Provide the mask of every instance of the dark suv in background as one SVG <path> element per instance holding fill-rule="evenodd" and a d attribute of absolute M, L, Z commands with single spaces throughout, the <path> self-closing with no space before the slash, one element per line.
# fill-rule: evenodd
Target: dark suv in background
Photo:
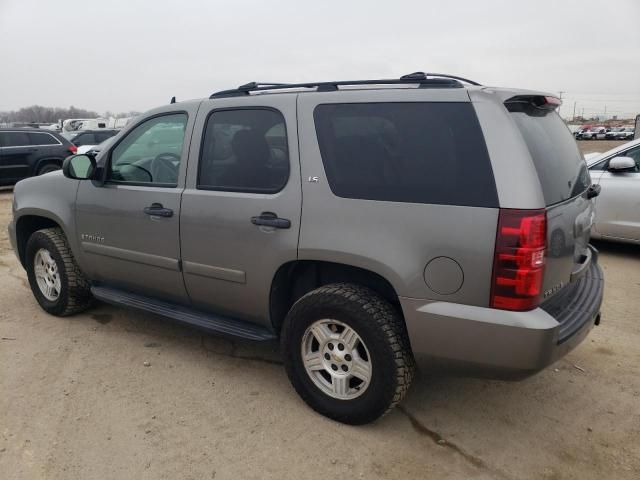
<path fill-rule="evenodd" d="M 77 147 L 88 145 L 97 145 L 110 138 L 116 135 L 120 131 L 115 129 L 100 129 L 98 130 L 86 130 L 75 132 L 71 132 L 65 135 L 67 139 Z"/>
<path fill-rule="evenodd" d="M 76 153 L 77 147 L 60 135 L 54 132 L 36 129 L 0 129 L 0 185 L 11 185 L 24 178 L 32 176 L 39 175 L 60 169 L 63 161 L 68 155 Z"/>

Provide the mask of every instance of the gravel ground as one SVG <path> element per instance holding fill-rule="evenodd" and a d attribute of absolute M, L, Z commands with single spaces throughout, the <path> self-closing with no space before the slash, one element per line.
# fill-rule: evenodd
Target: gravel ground
<path fill-rule="evenodd" d="M 0 479 L 255 479 L 312 478 L 565 479 L 640 479 L 640 256 L 638 247 L 598 243 L 607 280 L 602 325 L 565 359 L 530 379 L 515 383 L 420 375 L 400 407 L 373 425 L 351 428 L 325 419 L 306 407 L 289 385 L 275 345 L 259 346 L 227 341 L 163 321 L 157 317 L 104 305 L 72 318 L 52 318 L 39 309 L 28 288 L 26 276 L 9 247 L 6 229 L 10 214 L 11 191 L 3 191 L 0 196 Z M 602 146 L 606 142 L 579 142 Z"/>

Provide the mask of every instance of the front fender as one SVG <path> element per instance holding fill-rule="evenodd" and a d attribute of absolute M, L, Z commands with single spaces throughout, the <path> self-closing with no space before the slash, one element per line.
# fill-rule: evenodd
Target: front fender
<path fill-rule="evenodd" d="M 56 224 L 63 230 L 72 251 L 76 257 L 79 246 L 76 233 L 75 216 L 75 202 L 79 181 L 66 178 L 60 171 L 44 176 L 28 178 L 17 183 L 14 189 L 14 199 L 13 226 L 16 238 L 16 245 L 20 258 L 23 258 L 24 248 L 27 239 L 21 237 L 21 233 L 28 222 L 34 222 L 39 218 L 46 219 Z"/>

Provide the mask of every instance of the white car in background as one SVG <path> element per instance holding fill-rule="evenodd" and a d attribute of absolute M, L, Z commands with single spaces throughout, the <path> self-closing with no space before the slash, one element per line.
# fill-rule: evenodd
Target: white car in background
<path fill-rule="evenodd" d="M 116 137 L 111 137 L 96 145 L 86 145 L 78 147 L 77 154 L 86 154 L 90 151 L 95 156 L 106 146 L 110 144 L 110 142 Z"/>
<path fill-rule="evenodd" d="M 601 193 L 595 199 L 595 219 L 591 232 L 591 238 L 640 244 L 640 139 L 636 139 L 587 160 L 587 165 L 593 182 L 601 186 Z"/>
<path fill-rule="evenodd" d="M 606 127 L 593 127 L 588 130 L 580 134 L 580 139 L 588 139 L 592 140 L 601 139 L 606 139 L 607 129 Z"/>

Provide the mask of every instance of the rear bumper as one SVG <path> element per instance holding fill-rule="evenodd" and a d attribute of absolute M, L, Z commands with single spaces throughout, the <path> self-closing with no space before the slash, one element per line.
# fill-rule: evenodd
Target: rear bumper
<path fill-rule="evenodd" d="M 414 356 L 421 368 L 455 370 L 468 375 L 497 378 L 518 379 L 534 374 L 565 355 L 583 341 L 593 326 L 599 323 L 604 286 L 603 274 L 594 255 L 590 266 L 586 273 L 538 308 L 525 312 L 516 312 L 437 301 L 433 302 L 409 298 L 400 298 Z"/>

